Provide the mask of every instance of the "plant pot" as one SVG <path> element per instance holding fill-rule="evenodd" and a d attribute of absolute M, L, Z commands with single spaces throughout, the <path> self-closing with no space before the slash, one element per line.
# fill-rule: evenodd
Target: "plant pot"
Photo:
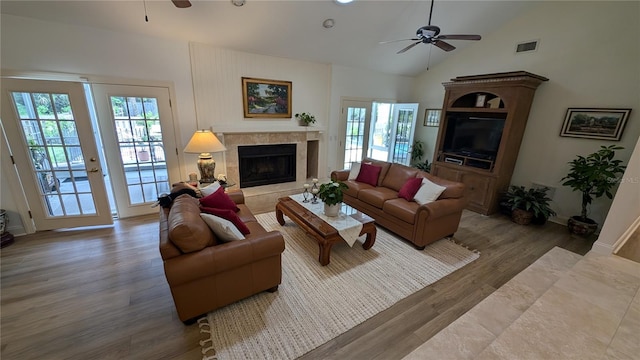
<path fill-rule="evenodd" d="M 585 237 L 592 235 L 597 230 L 598 224 L 594 220 L 587 218 L 583 219 L 579 216 L 572 216 L 568 221 L 567 226 L 570 233 L 573 234 Z"/>
<path fill-rule="evenodd" d="M 512 213 L 512 221 L 518 224 L 523 225 L 527 225 L 531 223 L 533 217 L 533 213 L 531 212 L 520 209 L 514 209 Z"/>
<path fill-rule="evenodd" d="M 341 205 L 339 202 L 338 204 L 332 205 L 330 205 L 324 204 L 324 212 L 326 216 L 332 217 L 336 217 L 338 216 L 340 212 Z"/>

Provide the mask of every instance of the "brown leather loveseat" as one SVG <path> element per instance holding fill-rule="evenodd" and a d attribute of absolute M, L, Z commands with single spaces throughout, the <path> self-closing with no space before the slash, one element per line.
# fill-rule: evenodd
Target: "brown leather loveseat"
<path fill-rule="evenodd" d="M 284 250 L 285 244 L 282 235 L 276 231 L 267 232 L 258 222 L 244 202 L 243 192 L 238 190 L 228 193 L 239 209 L 237 214 L 250 230 L 245 239 L 223 243 L 219 241 L 201 217 L 198 200 L 188 195 L 181 195 L 174 200 L 171 208 L 160 209 L 160 241 L 159 248 L 164 264 L 164 270 L 180 320 L 187 324 L 191 323 L 198 317 L 208 312 L 263 291 L 276 292 L 281 281 L 281 254 Z"/>
<path fill-rule="evenodd" d="M 439 178 L 430 174 L 408 166 L 365 158 L 362 163 L 381 167 L 377 181 L 373 181 L 377 186 L 350 179 L 350 169 L 332 171 L 331 180 L 339 180 L 347 184 L 349 188 L 344 194 L 344 202 L 374 218 L 376 223 L 394 232 L 414 244 L 416 248 L 423 249 L 426 245 L 447 236 L 453 235 L 457 231 L 463 210 L 467 204 L 464 194 L 464 184 Z M 446 188 L 435 201 L 421 205 L 413 201 L 409 201 L 397 195 L 408 180 L 415 177 L 426 178 L 436 184 Z"/>

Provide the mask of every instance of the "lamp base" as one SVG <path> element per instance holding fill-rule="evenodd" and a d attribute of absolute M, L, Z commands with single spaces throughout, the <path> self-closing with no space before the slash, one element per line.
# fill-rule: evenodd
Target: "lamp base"
<path fill-rule="evenodd" d="M 202 153 L 199 157 L 197 164 L 200 174 L 201 179 L 200 180 L 201 183 L 211 183 L 216 181 L 215 174 L 215 168 L 216 164 L 212 157 L 210 153 Z"/>

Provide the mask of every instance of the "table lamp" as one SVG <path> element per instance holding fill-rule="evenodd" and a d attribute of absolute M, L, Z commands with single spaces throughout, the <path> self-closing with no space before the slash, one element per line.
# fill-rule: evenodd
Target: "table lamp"
<path fill-rule="evenodd" d="M 211 153 L 222 152 L 228 150 L 210 130 L 197 130 L 192 137 L 184 149 L 184 153 L 192 153 L 199 154 L 199 158 L 197 163 L 201 178 L 200 183 L 211 183 L 216 181 L 215 170 L 215 162 L 212 157 Z"/>

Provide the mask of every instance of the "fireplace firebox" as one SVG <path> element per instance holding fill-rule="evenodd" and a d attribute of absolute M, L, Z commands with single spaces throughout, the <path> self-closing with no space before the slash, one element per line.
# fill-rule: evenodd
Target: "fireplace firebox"
<path fill-rule="evenodd" d="M 296 144 L 278 144 L 272 145 L 238 146 L 240 188 L 244 188 L 256 186 L 283 183 L 296 181 Z"/>

